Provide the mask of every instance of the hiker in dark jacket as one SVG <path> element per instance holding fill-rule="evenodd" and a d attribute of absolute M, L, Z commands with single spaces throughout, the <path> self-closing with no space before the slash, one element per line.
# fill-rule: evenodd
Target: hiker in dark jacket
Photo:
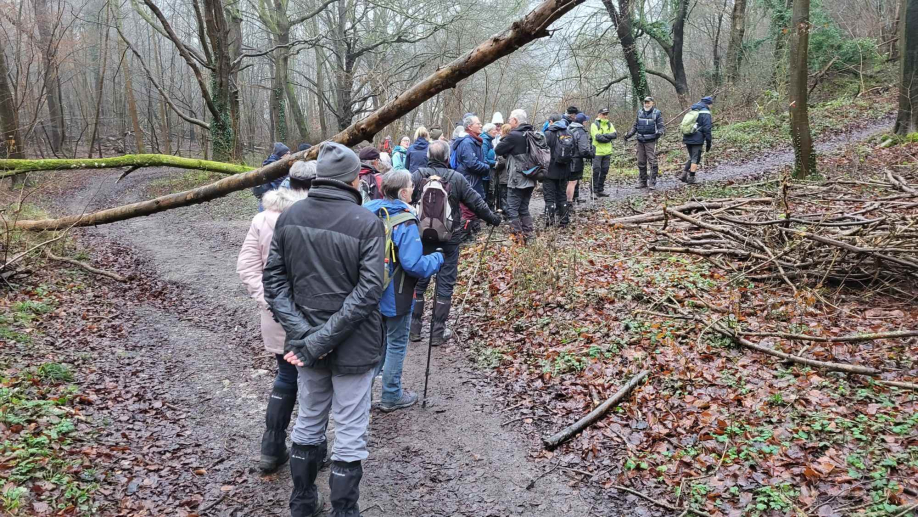
<path fill-rule="evenodd" d="M 523 109 L 516 109 L 511 112 L 508 118 L 508 123 L 512 128 L 508 134 L 502 138 L 495 148 L 495 154 L 506 159 L 507 189 L 507 201 L 504 209 L 511 226 L 511 232 L 526 241 L 532 236 L 534 229 L 533 219 L 529 211 L 529 207 L 533 191 L 537 181 L 522 174 L 518 162 L 514 157 L 527 154 L 528 150 L 527 134 L 534 131 L 533 126 L 528 123 L 528 115 Z"/>
<path fill-rule="evenodd" d="M 575 121 L 568 125 L 568 130 L 574 140 L 575 153 L 571 168 L 571 173 L 566 191 L 566 196 L 568 207 L 572 207 L 574 201 L 579 198 L 579 182 L 582 180 L 585 167 L 585 161 L 594 159 L 595 149 L 592 144 L 592 139 L 585 127 L 589 120 L 589 117 L 583 113 L 578 113 L 575 117 Z"/>
<path fill-rule="evenodd" d="M 484 125 L 481 133 L 483 158 L 489 166 L 489 175 L 482 179 L 483 189 L 485 193 L 485 199 L 490 209 L 494 209 L 494 203 L 492 193 L 493 189 L 491 185 L 497 176 L 494 170 L 496 163 L 496 155 L 494 149 L 494 140 L 499 135 L 497 125 L 489 123 Z"/>
<path fill-rule="evenodd" d="M 359 175 L 360 184 L 358 188 L 360 190 L 363 202 L 365 203 L 371 200 L 382 198 L 382 178 L 383 174 L 379 171 L 380 165 L 380 152 L 376 149 L 372 147 L 365 147 L 359 151 L 359 157 L 361 164 Z"/>
<path fill-rule="evenodd" d="M 482 198 L 486 198 L 484 180 L 490 174 L 490 167 L 484 156 L 483 140 L 480 135 L 483 127 L 478 117 L 467 113 L 462 122 L 463 134 L 453 140 L 451 147 L 452 159 L 451 163 L 455 164 L 455 170 L 464 176 L 470 185 Z M 473 210 L 467 206 L 462 206 L 462 217 L 466 222 L 462 229 L 463 241 L 470 241 L 480 229 L 480 224 Z"/>
<path fill-rule="evenodd" d="M 638 188 L 655 188 L 659 170 L 656 152 L 656 142 L 665 132 L 663 116 L 660 111 L 655 107 L 653 98 L 648 96 L 643 100 L 643 108 L 638 111 L 634 125 L 625 136 L 625 142 L 635 135 L 637 141 L 637 157 L 639 172 Z M 648 168 L 651 170 L 648 178 Z"/>
<path fill-rule="evenodd" d="M 386 174 L 383 180 L 384 199 L 371 201 L 364 206 L 392 226 L 390 238 L 395 249 L 395 256 L 388 257 L 389 283 L 385 288 L 380 304 L 380 311 L 383 315 L 386 338 L 385 354 L 376 371 L 382 373 L 382 393 L 379 405 L 380 410 L 388 412 L 409 407 L 418 402 L 417 394 L 401 387 L 403 365 L 409 339 L 409 332 L 416 285 L 419 279 L 428 278 L 437 272 L 443 262 L 443 256 L 439 253 L 424 255 L 418 227 L 418 219 L 410 205 L 414 187 L 409 172 L 396 169 Z"/>
<path fill-rule="evenodd" d="M 465 224 L 461 217 L 460 204 L 464 205 L 486 223 L 493 226 L 499 225 L 502 218 L 488 208 L 484 200 L 469 184 L 465 177 L 454 170 L 450 169 L 448 164 L 450 147 L 446 142 L 434 141 L 429 145 L 428 160 L 428 167 L 420 168 L 411 175 L 414 188 L 411 204 L 417 204 L 427 181 L 431 176 L 439 176 L 447 188 L 449 202 L 453 219 L 451 236 L 449 242 L 431 242 L 423 240 L 424 254 L 431 254 L 438 248 L 442 248 L 444 260 L 437 278 L 437 292 L 433 294 L 436 300 L 432 310 L 431 333 L 433 346 L 441 345 L 449 339 L 452 333 L 446 326 L 450 311 L 452 294 L 458 271 L 459 248 L 463 237 L 460 230 Z M 425 294 L 431 279 L 420 279 L 415 290 L 416 297 L 411 324 L 410 333 L 412 341 L 420 341 L 425 301 Z"/>
<path fill-rule="evenodd" d="M 507 219 L 507 207 L 508 203 L 507 199 L 508 187 L 508 171 L 507 166 L 508 160 L 506 156 L 497 156 L 496 149 L 502 139 L 508 135 L 513 128 L 509 123 L 501 124 L 499 137 L 494 140 L 495 145 L 495 162 L 494 171 L 492 174 L 492 183 L 494 186 L 494 191 L 493 195 L 495 207 L 503 212 L 504 219 Z"/>
<path fill-rule="evenodd" d="M 557 114 L 553 114 L 550 118 L 551 123 L 545 132 L 546 140 L 551 150 L 551 160 L 543 182 L 543 193 L 545 201 L 546 226 L 553 226 L 558 221 L 563 227 L 569 223 L 569 210 L 566 193 L 568 180 L 570 179 L 572 155 L 566 161 L 562 156 L 563 147 L 562 140 L 567 139 L 572 146 L 572 137 L 568 131 L 566 119 Z"/>
<path fill-rule="evenodd" d="M 695 131 L 687 135 L 683 128 L 683 142 L 686 146 L 688 154 L 688 159 L 684 166 L 683 172 L 677 179 L 691 185 L 697 181 L 695 176 L 702 159 L 702 147 L 706 151 L 710 151 L 712 144 L 712 117 L 710 108 L 714 101 L 712 97 L 708 96 L 691 106 L 690 110 L 698 112 L 697 119 L 695 125 Z"/>
<path fill-rule="evenodd" d="M 290 500 L 292 517 L 314 516 L 323 507 L 314 482 L 322 459 L 319 447 L 324 440 L 330 410 L 335 421 L 336 432 L 330 477 L 332 515 L 339 517 L 359 517 L 358 496 L 363 460 L 367 458 L 367 436 L 372 378 L 383 353 L 383 328 L 378 306 L 383 291 L 385 235 L 383 223 L 371 212 L 362 207 L 358 184 L 359 159 L 351 150 L 339 144 L 330 142 L 322 145 L 318 156 L 317 175 L 307 198 L 287 209 L 278 219 L 263 278 L 265 300 L 286 334 L 284 359 L 298 367 L 298 390 L 299 412 L 293 431 L 290 465 L 294 488 Z"/>
<path fill-rule="evenodd" d="M 427 166 L 427 154 L 430 138 L 429 131 L 424 126 L 420 126 L 415 133 L 415 141 L 409 146 L 405 161 L 405 168 L 412 173 L 421 167 Z"/>
<path fill-rule="evenodd" d="M 261 200 L 266 192 L 278 189 L 287 177 L 283 176 L 272 181 L 252 188 L 252 193 L 259 201 L 258 211 L 260 212 L 264 210 Z M 284 143 L 276 142 L 274 145 L 272 154 L 262 162 L 262 166 L 268 165 L 279 160 L 291 152 Z"/>

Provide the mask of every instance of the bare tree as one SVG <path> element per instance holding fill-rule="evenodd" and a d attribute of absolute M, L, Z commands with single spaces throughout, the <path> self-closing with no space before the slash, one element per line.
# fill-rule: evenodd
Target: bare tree
<path fill-rule="evenodd" d="M 683 56 L 685 26 L 688 15 L 688 0 L 676 0 L 671 26 L 662 21 L 652 23 L 642 18 L 638 19 L 637 26 L 658 43 L 668 58 L 672 75 L 671 77 L 664 74 L 656 74 L 667 80 L 675 89 L 680 103 L 684 109 L 689 106 L 688 95 L 688 83 Z"/>
<path fill-rule="evenodd" d="M 918 0 L 901 0 L 899 29 L 900 63 L 900 74 L 899 107 L 894 129 L 895 133 L 903 136 L 918 130 Z"/>
<path fill-rule="evenodd" d="M 0 46 L 0 132 L 2 130 L 3 144 L 0 148 L 0 157 L 15 159 L 24 158 L 23 145 L 19 130 L 18 111 L 13 93 L 8 79 L 9 73 L 5 55 L 5 49 Z"/>
<path fill-rule="evenodd" d="M 43 79 L 47 100 L 50 121 L 50 125 L 48 129 L 49 141 L 53 153 L 57 154 L 61 153 L 63 143 L 66 137 L 65 120 L 58 64 L 58 52 L 60 40 L 61 14 L 58 9 L 52 9 L 47 0 L 32 0 L 38 34 L 38 42 L 42 52 L 44 71 Z"/>
<path fill-rule="evenodd" d="M 746 8 L 747 0 L 735 0 L 732 12 L 730 36 L 727 53 L 727 62 L 726 73 L 727 81 L 732 83 L 737 79 L 741 67 L 743 54 L 743 43 L 746 27 Z"/>
<path fill-rule="evenodd" d="M 815 173 L 815 156 L 808 116 L 808 44 L 811 25 L 809 21 L 810 0 L 795 0 L 791 25 L 789 63 L 789 97 L 790 129 L 795 155 L 794 177 L 803 178 Z"/>
<path fill-rule="evenodd" d="M 602 0 L 615 28 L 622 48 L 632 84 L 633 91 L 636 98 L 643 98 L 651 93 L 646 76 L 646 71 L 641 57 L 638 51 L 634 31 L 633 7 L 632 0 L 619 0 L 617 8 L 613 0 Z"/>

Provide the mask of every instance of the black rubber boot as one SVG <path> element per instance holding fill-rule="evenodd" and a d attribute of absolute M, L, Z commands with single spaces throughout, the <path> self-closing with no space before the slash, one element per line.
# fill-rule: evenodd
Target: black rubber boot
<path fill-rule="evenodd" d="M 452 333 L 446 326 L 449 316 L 451 304 L 451 299 L 437 297 L 432 311 L 431 332 L 432 337 L 431 342 L 432 346 L 438 346 L 443 344 L 448 340 Z"/>
<path fill-rule="evenodd" d="M 655 189 L 657 183 L 658 173 L 658 168 L 659 167 L 655 166 L 651 168 L 648 181 L 648 186 L 651 190 Z"/>
<path fill-rule="evenodd" d="M 572 204 L 566 202 L 559 205 L 558 212 L 558 222 L 561 227 L 567 227 L 570 222 L 570 215 L 572 208 Z"/>
<path fill-rule="evenodd" d="M 555 222 L 556 212 L 556 207 L 554 203 L 546 203 L 545 206 L 546 228 L 554 226 L 556 221 Z"/>
<path fill-rule="evenodd" d="M 288 453 L 286 445 L 287 428 L 290 422 L 297 395 L 296 391 L 288 392 L 275 388 L 270 395 L 266 415 L 266 429 L 262 439 L 259 469 L 268 474 L 275 471 L 288 460 Z"/>
<path fill-rule="evenodd" d="M 647 188 L 647 172 L 646 167 L 642 168 L 639 167 L 639 177 L 638 181 L 637 188 L 641 189 L 642 188 Z"/>
<path fill-rule="evenodd" d="M 534 231 L 534 224 L 533 220 L 531 216 L 523 216 L 520 218 L 520 222 L 522 229 L 523 235 L 527 243 L 533 237 Z"/>
<path fill-rule="evenodd" d="M 421 341 L 421 336 L 424 310 L 425 306 L 425 301 L 423 297 L 417 297 L 413 306 L 409 337 L 411 342 L 417 342 Z"/>
<path fill-rule="evenodd" d="M 321 447 L 316 445 L 302 445 L 293 443 L 290 461 L 291 475 L 294 487 L 291 495 L 289 504 L 292 517 L 312 517 L 319 514 L 323 509 L 324 504 L 315 484 L 320 465 L 323 459 Z"/>
<path fill-rule="evenodd" d="M 358 501 L 359 497 L 359 486 L 362 476 L 362 466 L 360 461 L 349 462 L 333 461 L 329 478 L 331 495 L 332 517 L 360 517 Z"/>

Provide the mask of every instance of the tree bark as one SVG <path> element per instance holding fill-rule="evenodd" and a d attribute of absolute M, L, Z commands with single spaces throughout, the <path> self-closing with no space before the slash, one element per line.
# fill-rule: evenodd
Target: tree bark
<path fill-rule="evenodd" d="M 789 32 L 790 21 L 788 14 L 794 5 L 794 0 L 784 0 L 784 9 L 780 8 L 780 0 L 779 0 L 772 13 L 772 25 L 770 29 L 771 35 L 775 42 L 773 53 L 774 63 L 774 67 L 772 79 L 772 85 L 777 87 L 779 78 L 782 76 L 783 64 L 786 63 L 786 55 L 787 39 L 786 32 Z"/>
<path fill-rule="evenodd" d="M 432 97 L 475 73 L 494 61 L 512 53 L 531 41 L 549 36 L 548 27 L 585 0 L 545 0 L 529 13 L 512 23 L 508 29 L 491 37 L 467 53 L 431 74 L 365 118 L 358 121 L 331 139 L 346 146 L 352 146 L 362 141 L 371 139 L 377 132 Z M 231 176 L 201 187 L 145 201 L 78 216 L 70 216 L 57 219 L 18 221 L 15 227 L 31 231 L 104 224 L 156 213 L 179 207 L 201 203 L 222 197 L 232 192 L 262 184 L 286 175 L 293 161 L 298 159 L 313 160 L 317 157 L 320 145 L 309 150 L 291 155 L 281 160 L 247 173 Z"/>
<path fill-rule="evenodd" d="M 88 158 L 93 158 L 93 149 L 98 135 L 98 131 L 104 94 L 104 82 L 107 69 L 108 52 L 109 34 L 110 36 L 109 25 L 109 16 L 106 16 L 106 21 L 101 26 L 105 36 L 101 38 L 101 66 L 96 89 L 97 97 L 96 101 L 94 122 L 89 142 Z M 102 158 L 101 145 L 100 144 L 99 157 Z M 110 12 L 106 9 L 107 14 Z"/>
<path fill-rule="evenodd" d="M 65 121 L 57 57 L 60 35 L 55 38 L 56 32 L 60 27 L 57 10 L 52 10 L 49 6 L 47 0 L 32 0 L 38 33 L 38 40 L 41 52 L 44 69 L 44 75 L 43 79 L 49 113 L 50 125 L 48 132 L 52 152 L 56 155 L 60 155 L 66 135 Z"/>
<path fill-rule="evenodd" d="M 22 174 L 28 172 L 59 170 L 101 169 L 112 168 L 158 166 L 201 170 L 229 174 L 236 174 L 251 171 L 251 167 L 227 163 L 157 154 L 137 154 L 99 159 L 52 159 L 38 160 L 16 159 L 0 159 L 0 173 L 0 178 Z"/>
<path fill-rule="evenodd" d="M 732 12 L 730 38 L 728 45 L 727 58 L 727 69 L 726 73 L 727 81 L 731 83 L 736 81 L 739 76 L 743 55 L 742 48 L 745 31 L 746 8 L 747 0 L 735 0 Z"/>
<path fill-rule="evenodd" d="M 788 89 L 791 134 L 795 155 L 795 167 L 793 175 L 796 178 L 805 178 L 815 173 L 815 155 L 808 117 L 808 37 L 811 26 L 809 20 L 810 0 L 795 0 L 791 27 L 789 61 L 789 91 Z"/>
<path fill-rule="evenodd" d="M 684 110 L 690 106 L 688 94 L 688 85 L 683 56 L 684 38 L 685 25 L 688 15 L 688 0 L 679 0 L 677 7 L 676 16 L 673 25 L 673 37 L 672 46 L 668 54 L 670 63 L 670 67 L 675 81 L 674 86 L 681 106 Z"/>
<path fill-rule="evenodd" d="M 899 108 L 894 128 L 895 133 L 902 136 L 918 131 L 918 0 L 901 0 L 899 29 L 900 69 Z"/>
<path fill-rule="evenodd" d="M 23 143 L 19 131 L 18 110 L 8 78 L 8 71 L 4 49 L 0 47 L 0 130 L 2 134 L 3 142 L 0 146 L 0 157 L 5 158 L 20 159 L 25 158 Z"/>
<path fill-rule="evenodd" d="M 125 97 L 134 135 L 137 154 L 144 154 L 145 150 L 143 136 L 139 116 L 137 110 L 137 105 L 133 90 L 132 78 L 130 68 L 130 56 L 126 56 L 127 46 L 123 38 L 119 37 L 118 40 L 119 55 L 124 56 L 122 67 L 124 81 Z M 110 7 L 114 15 L 116 29 L 121 35 L 121 25 L 120 10 L 119 3 L 115 0 L 111 0 Z M 159 64 L 159 59 L 157 56 L 157 61 Z M 167 147 L 166 152 L 170 152 Z"/>
<path fill-rule="evenodd" d="M 633 31 L 633 10 L 631 0 L 620 0 L 617 8 L 612 0 L 603 0 L 604 5 L 616 29 L 617 36 L 622 47 L 632 83 L 633 93 L 636 98 L 642 98 L 651 94 L 643 63 L 638 51 Z"/>

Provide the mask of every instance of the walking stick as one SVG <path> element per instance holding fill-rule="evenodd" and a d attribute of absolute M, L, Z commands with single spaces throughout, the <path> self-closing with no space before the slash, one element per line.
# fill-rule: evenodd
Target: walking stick
<path fill-rule="evenodd" d="M 422 403 L 422 408 L 426 408 L 429 375 L 432 350 L 432 345 L 433 333 L 430 332 L 425 374 L 425 379 Z M 439 282 L 439 270 L 434 279 L 434 304 L 436 304 L 436 294 Z M 435 252 L 443 253 L 442 248 L 437 248 Z"/>
<path fill-rule="evenodd" d="M 485 253 L 491 243 L 493 234 L 496 226 L 491 226 L 487 239 L 480 253 L 480 258 L 469 280 L 469 285 L 467 288 L 455 320 L 453 326 L 458 333 L 458 324 L 462 314 L 463 314 L 465 305 L 472 286 L 479 270 L 484 260 Z M 501 214 L 503 210 L 498 210 L 497 213 Z"/>

